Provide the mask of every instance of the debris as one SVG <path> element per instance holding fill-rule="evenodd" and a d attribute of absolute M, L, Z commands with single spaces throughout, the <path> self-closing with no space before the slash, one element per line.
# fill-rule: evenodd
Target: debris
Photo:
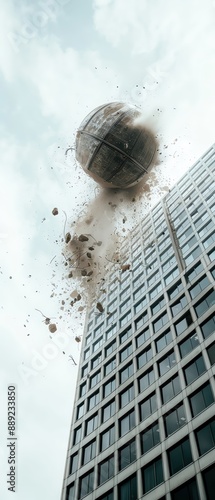
<path fill-rule="evenodd" d="M 52 210 L 52 214 L 55 216 L 59 214 L 57 213 L 59 213 L 57 208 L 56 207 Z"/>
<path fill-rule="evenodd" d="M 76 336 L 75 339 L 75 340 L 77 343 L 81 342 L 81 337 L 80 336 Z"/>
<path fill-rule="evenodd" d="M 52 324 L 54 323 L 50 324 L 49 325 L 49 330 L 51 333 L 55 333 L 57 329 L 56 324 Z"/>
<path fill-rule="evenodd" d="M 50 318 L 46 318 L 44 321 L 46 325 L 49 325 L 50 321 Z"/>
<path fill-rule="evenodd" d="M 69 243 L 71 239 L 71 235 L 69 231 L 67 234 L 66 232 L 65 238 L 65 242 L 68 244 Z"/>
<path fill-rule="evenodd" d="M 101 303 L 99 302 L 97 302 L 96 307 L 99 311 L 99 312 L 103 313 L 104 311 L 104 309 Z"/>
<path fill-rule="evenodd" d="M 91 258 L 91 253 L 90 252 L 86 252 L 88 253 L 86 254 L 88 258 Z"/>
<path fill-rule="evenodd" d="M 82 277 L 87 276 L 87 272 L 84 268 L 81 272 L 81 275 L 84 276 Z"/>
<path fill-rule="evenodd" d="M 130 264 L 124 264 L 126 265 L 122 265 L 121 268 L 122 273 L 125 272 L 125 271 L 130 269 Z"/>
<path fill-rule="evenodd" d="M 72 271 L 71 271 L 68 276 L 68 278 L 72 278 L 73 276 L 73 275 Z"/>
<path fill-rule="evenodd" d="M 78 240 L 82 242 L 90 240 L 89 239 L 89 238 L 83 234 L 81 234 L 78 238 Z"/>

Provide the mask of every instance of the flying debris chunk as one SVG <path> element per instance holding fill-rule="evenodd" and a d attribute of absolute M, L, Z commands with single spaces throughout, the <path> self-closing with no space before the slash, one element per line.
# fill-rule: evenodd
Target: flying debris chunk
<path fill-rule="evenodd" d="M 73 275 L 72 271 L 71 271 L 68 276 L 68 278 L 72 278 L 73 276 Z"/>
<path fill-rule="evenodd" d="M 52 214 L 55 216 L 59 214 L 57 213 L 59 213 L 57 208 L 56 207 L 52 210 Z"/>
<path fill-rule="evenodd" d="M 82 242 L 90 240 L 89 239 L 89 238 L 83 234 L 81 234 L 78 238 L 78 240 Z"/>
<path fill-rule="evenodd" d="M 55 333 L 57 330 L 56 324 L 52 324 L 54 323 L 50 324 L 49 325 L 49 330 L 51 333 Z"/>
<path fill-rule="evenodd" d="M 125 271 L 130 269 L 130 264 L 124 264 L 126 265 L 122 265 L 121 268 L 122 273 L 125 272 Z"/>
<path fill-rule="evenodd" d="M 104 309 L 101 303 L 99 302 L 97 302 L 96 307 L 99 311 L 99 312 L 103 313 L 104 311 Z"/>
<path fill-rule="evenodd" d="M 65 242 L 68 244 L 70 242 L 71 238 L 71 234 L 68 232 L 67 234 L 66 232 L 65 238 Z"/>
<path fill-rule="evenodd" d="M 46 325 L 49 325 L 50 323 L 50 318 L 46 318 L 44 321 Z"/>
<path fill-rule="evenodd" d="M 84 276 L 82 277 L 87 276 L 87 272 L 84 268 L 82 271 L 81 269 L 81 276 Z"/>
<path fill-rule="evenodd" d="M 81 342 L 81 337 L 80 336 L 76 336 L 75 339 L 75 340 L 77 343 Z"/>

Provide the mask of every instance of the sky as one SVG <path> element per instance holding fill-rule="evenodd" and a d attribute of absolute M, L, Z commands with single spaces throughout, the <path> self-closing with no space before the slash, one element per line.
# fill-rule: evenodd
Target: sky
<path fill-rule="evenodd" d="M 16 390 L 16 500 L 60 500 L 80 351 L 80 342 L 76 342 L 75 337 L 82 336 L 87 303 L 87 293 L 74 306 L 70 306 L 71 296 L 75 289 L 66 271 L 64 235 L 96 204 L 101 191 L 92 179 L 87 177 L 75 160 L 74 150 L 66 151 L 70 147 L 74 147 L 77 128 L 86 115 L 97 106 L 114 101 L 125 102 L 139 108 L 143 114 L 143 121 L 152 128 L 159 141 L 158 163 L 154 168 L 148 190 L 142 196 L 135 210 L 128 200 L 122 205 L 128 219 L 121 237 L 126 236 L 142 215 L 152 207 L 214 141 L 215 36 L 214 32 L 215 2 L 210 0 L 153 0 L 40 0 L 29 1 L 1 0 L 0 37 L 0 82 L 1 104 L 0 127 L 0 163 L 1 167 L 0 272 L 1 285 L 0 316 L 1 325 L 0 348 L 0 450 L 1 469 L 0 488 L 1 498 L 10 499 L 12 494 L 8 489 L 9 457 L 7 422 L 7 387 L 14 385 Z M 52 335 L 45 321 L 47 317 L 58 330 Z M 121 213 L 118 208 L 114 213 L 114 221 L 120 219 Z M 58 208 L 58 215 L 52 215 L 53 208 Z"/>

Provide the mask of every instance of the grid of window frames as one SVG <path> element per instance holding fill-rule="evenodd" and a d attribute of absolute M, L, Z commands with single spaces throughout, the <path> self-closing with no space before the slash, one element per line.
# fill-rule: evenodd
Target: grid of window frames
<path fill-rule="evenodd" d="M 133 500 L 147 494 L 155 488 L 160 488 L 160 500 L 165 498 L 163 486 L 164 481 L 173 478 L 196 460 L 215 448 L 215 422 L 214 418 L 215 384 L 214 376 L 215 352 L 214 335 L 215 331 L 214 248 L 214 181 L 215 150 L 212 149 L 209 156 L 194 166 L 170 192 L 150 213 L 123 250 L 123 263 L 130 262 L 131 268 L 120 276 L 120 271 L 112 271 L 106 297 L 101 298 L 104 314 L 94 309 L 89 314 L 80 367 L 78 397 L 75 407 L 67 472 L 69 479 L 63 500 L 90 500 L 93 490 L 97 491 L 95 498 L 99 500 Z M 202 498 L 198 482 L 193 475 L 192 469 L 186 483 L 171 490 L 171 500 Z M 200 464 L 203 491 L 209 500 L 213 498 L 215 470 L 214 464 L 202 469 Z M 134 474 L 132 465 L 138 458 L 141 469 L 141 485 Z M 186 431 L 186 424 L 192 420 L 194 430 L 191 439 Z M 164 455 L 160 444 L 165 438 L 167 443 Z M 113 487 L 112 477 L 119 473 L 117 481 Z M 119 474 L 128 469 L 126 480 Z M 100 485 L 107 490 L 100 494 Z M 174 442 L 169 440 L 174 433 Z M 154 457 L 149 453 L 155 449 Z M 201 421 L 197 419 L 201 413 Z"/>

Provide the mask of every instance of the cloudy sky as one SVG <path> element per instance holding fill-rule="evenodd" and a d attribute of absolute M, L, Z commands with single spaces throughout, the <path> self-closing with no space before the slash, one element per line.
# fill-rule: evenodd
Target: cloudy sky
<path fill-rule="evenodd" d="M 215 34 L 215 2 L 211 0 L 153 0 L 39 0 L 29 1 L 1 0 L 0 35 L 0 82 L 1 102 L 0 135 L 1 195 L 0 246 L 1 252 L 0 273 L 1 283 L 0 414 L 1 471 L 0 488 L 4 499 L 11 499 L 7 481 L 8 466 L 7 429 L 7 385 L 16 385 L 16 467 L 16 500 L 59 500 L 61 490 L 77 371 L 69 355 L 78 363 L 81 346 L 74 340 L 83 330 L 86 300 L 81 302 L 81 310 L 69 308 L 69 297 L 73 290 L 65 271 L 62 240 L 65 230 L 87 210 L 87 204 L 99 194 L 94 182 L 86 176 L 76 164 L 73 151 L 65 152 L 68 147 L 73 146 L 77 127 L 90 110 L 106 102 L 125 101 L 141 108 L 146 122 L 152 127 L 159 139 L 160 160 L 156 173 L 156 179 L 144 201 L 144 209 L 149 209 L 165 192 L 165 186 L 173 184 L 186 170 L 214 142 Z M 57 332 L 52 337 L 44 321 L 46 316 L 57 325 Z M 127 230 L 136 222 L 133 212 Z M 52 216 L 53 207 L 58 207 L 58 216 Z"/>

